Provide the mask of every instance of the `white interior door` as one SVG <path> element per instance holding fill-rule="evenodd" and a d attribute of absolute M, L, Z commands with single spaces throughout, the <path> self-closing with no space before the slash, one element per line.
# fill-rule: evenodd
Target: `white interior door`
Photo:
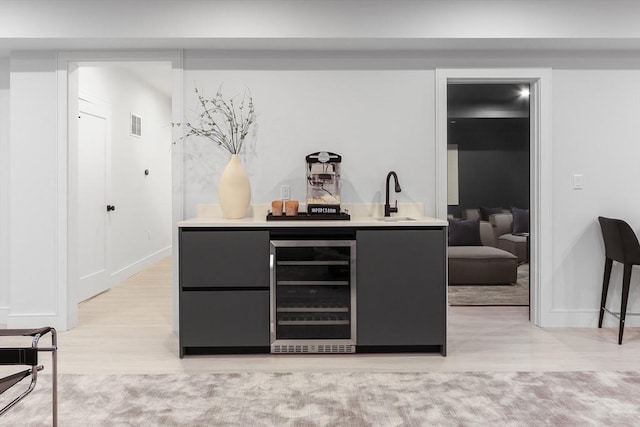
<path fill-rule="evenodd" d="M 83 301 L 110 288 L 110 216 L 114 212 L 107 210 L 110 182 L 110 153 L 111 149 L 110 132 L 110 109 L 108 105 L 92 103 L 79 99 L 78 192 L 78 228 L 79 280 L 78 301 Z"/>

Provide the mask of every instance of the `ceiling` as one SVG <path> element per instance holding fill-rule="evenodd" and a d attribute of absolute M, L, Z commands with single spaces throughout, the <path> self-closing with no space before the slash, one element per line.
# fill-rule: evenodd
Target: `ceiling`
<path fill-rule="evenodd" d="M 78 66 L 105 68 L 111 68 L 121 70 L 131 75 L 135 78 L 149 85 L 157 91 L 170 98 L 172 95 L 172 72 L 171 63 L 167 61 L 132 61 L 130 62 L 81 62 Z"/>
<path fill-rule="evenodd" d="M 529 84 L 511 84 L 495 83 L 493 84 L 449 84 L 447 88 L 448 112 L 448 118 L 529 118 L 529 97 L 522 94 L 523 89 L 529 89 Z"/>
<path fill-rule="evenodd" d="M 640 2 L 636 0 L 565 0 L 543 1 L 519 0 L 292 0 L 54 0 L 0 0 L 0 56 L 14 50 L 196 49 L 217 50 L 372 51 L 417 51 L 488 50 L 527 51 L 543 50 L 640 51 Z"/>

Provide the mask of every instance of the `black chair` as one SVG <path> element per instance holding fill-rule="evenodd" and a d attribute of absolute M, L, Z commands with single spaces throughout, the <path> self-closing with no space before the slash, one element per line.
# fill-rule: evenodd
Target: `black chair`
<path fill-rule="evenodd" d="M 5 377 L 0 378 L 0 395 L 27 377 L 31 377 L 31 381 L 28 387 L 17 397 L 0 409 L 0 417 L 28 395 L 36 386 L 38 371 L 42 370 L 44 366 L 38 365 L 38 356 L 41 351 L 51 352 L 52 356 L 52 411 L 53 427 L 57 426 L 57 333 L 55 329 L 51 327 L 45 327 L 37 329 L 0 329 L 0 337 L 32 337 L 31 346 L 27 347 L 0 347 L 0 365 L 16 365 L 29 366 L 29 368 Z M 52 343 L 50 347 L 43 347 L 39 346 L 39 341 L 42 336 L 49 333 L 51 334 Z"/>
<path fill-rule="evenodd" d="M 628 300 L 632 269 L 633 265 L 640 265 L 640 244 L 637 237 L 631 227 L 624 220 L 598 217 L 603 237 L 605 248 L 605 261 L 600 313 L 598 327 L 602 327 L 604 312 L 606 311 L 620 320 L 619 331 L 618 344 L 622 343 L 625 319 L 626 315 L 640 315 L 640 313 L 626 313 Z M 621 309 L 619 313 L 611 311 L 605 307 L 613 261 L 619 262 L 624 265 L 621 304 Z"/>

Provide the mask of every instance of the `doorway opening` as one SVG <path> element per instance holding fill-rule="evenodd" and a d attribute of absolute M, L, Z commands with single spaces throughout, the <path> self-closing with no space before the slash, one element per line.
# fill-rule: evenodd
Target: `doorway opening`
<path fill-rule="evenodd" d="M 172 119 L 173 115 L 172 87 L 174 63 L 166 60 L 150 61 L 77 61 L 68 61 L 68 218 L 68 285 L 67 292 L 69 329 L 77 324 L 78 304 L 108 290 L 115 285 L 159 262 L 167 263 L 172 253 L 173 227 Z"/>
<path fill-rule="evenodd" d="M 530 85 L 526 83 L 465 83 L 448 83 L 447 92 L 447 203 L 452 232 L 463 226 L 469 228 L 469 242 L 458 239 L 450 240 L 450 245 L 461 245 L 450 250 L 449 291 L 449 305 L 460 306 L 529 306 L 529 255 L 528 245 L 530 238 L 529 216 L 530 208 Z M 466 244 L 480 244 L 467 248 Z"/>
<path fill-rule="evenodd" d="M 494 69 L 436 69 L 436 217 L 446 219 L 448 214 L 447 189 L 447 151 L 448 131 L 447 104 L 449 84 L 493 84 L 497 83 L 510 84 L 529 84 L 530 124 L 530 206 L 530 236 L 528 247 L 530 296 L 529 303 L 529 317 L 531 322 L 539 326 L 544 326 L 548 314 L 552 312 L 551 287 L 552 247 L 551 204 L 552 185 L 551 179 L 551 70 L 539 68 L 525 69 L 516 68 Z"/>

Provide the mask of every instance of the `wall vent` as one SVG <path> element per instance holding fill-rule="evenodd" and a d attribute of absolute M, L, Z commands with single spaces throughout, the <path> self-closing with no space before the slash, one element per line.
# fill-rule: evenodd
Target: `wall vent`
<path fill-rule="evenodd" d="M 141 125 L 141 117 L 135 114 L 131 113 L 131 135 L 134 136 L 140 137 L 142 136 Z"/>

